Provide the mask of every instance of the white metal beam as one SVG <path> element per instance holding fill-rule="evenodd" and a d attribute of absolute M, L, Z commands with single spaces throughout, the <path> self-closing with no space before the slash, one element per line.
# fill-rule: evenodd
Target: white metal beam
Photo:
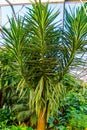
<path fill-rule="evenodd" d="M 2 14 L 1 5 L 0 8 L 0 27 L 2 24 Z"/>
<path fill-rule="evenodd" d="M 31 1 L 34 2 L 34 0 L 9 0 L 9 1 L 12 5 L 16 5 L 27 4 L 31 4 Z M 45 2 L 49 1 L 49 3 L 57 3 L 64 2 L 64 0 L 40 0 L 44 3 L 47 3 Z M 0 6 L 5 6 L 10 5 L 4 0 L 0 0 Z M 37 1 L 38 1 L 39 0 L 37 0 Z"/>

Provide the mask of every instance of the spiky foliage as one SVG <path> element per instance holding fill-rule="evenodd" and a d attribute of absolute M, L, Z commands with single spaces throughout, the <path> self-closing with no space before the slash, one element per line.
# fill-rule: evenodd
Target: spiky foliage
<path fill-rule="evenodd" d="M 68 67 L 69 67 L 73 60 L 74 60 L 74 65 L 76 65 L 80 63 L 81 62 L 77 63 L 77 61 L 81 61 L 80 55 L 78 58 L 74 56 L 77 54 L 81 54 L 84 49 L 85 45 L 87 45 L 87 36 L 86 38 L 87 34 L 87 19 L 86 14 L 84 8 L 86 5 L 85 3 L 84 7 L 79 7 L 71 10 L 71 7 L 68 12 L 68 10 L 66 10 L 65 23 L 65 36 L 64 34 L 65 38 L 64 43 L 68 45 L 68 49 L 69 49 L 68 51 L 70 55 L 70 59 L 64 71 L 65 74 L 66 72 Z"/>
<path fill-rule="evenodd" d="M 10 62 L 12 59 L 11 55 L 8 54 L 5 49 L 0 49 L 0 88 L 2 88 L 6 87 L 10 85 L 13 79 L 13 76 L 11 67 Z M 12 77 L 12 78 L 11 79 L 11 77 Z"/>

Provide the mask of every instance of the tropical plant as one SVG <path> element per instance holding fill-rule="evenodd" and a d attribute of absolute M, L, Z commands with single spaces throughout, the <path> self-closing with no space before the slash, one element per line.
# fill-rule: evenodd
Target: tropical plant
<path fill-rule="evenodd" d="M 82 130 L 86 128 L 87 128 L 86 123 L 87 125 L 86 121 L 87 117 L 87 93 L 86 95 L 87 91 L 87 84 L 84 85 L 82 81 L 78 80 L 77 80 L 73 77 L 69 75 L 65 75 L 63 79 L 63 81 L 64 85 L 68 85 L 65 87 L 67 87 L 67 91 L 64 102 L 61 101 L 60 104 L 61 104 L 59 109 L 57 110 L 55 115 L 54 116 L 49 118 L 48 123 L 49 123 L 48 128 L 51 128 L 53 130 L 58 130 L 56 129 L 60 130 L 64 129 L 65 130 L 65 129 L 70 130 L 72 129 L 79 130 L 81 129 Z"/>
<path fill-rule="evenodd" d="M 70 63 L 69 61 L 66 68 L 68 67 L 68 65 L 70 65 L 74 58 L 74 60 L 73 65 L 77 66 L 75 65 L 79 66 L 79 64 L 78 59 L 80 59 L 79 61 L 81 61 L 80 57 L 80 55 L 77 59 L 76 55 L 80 53 L 80 51 L 82 52 L 84 48 L 87 43 L 86 34 L 87 36 L 87 25 L 86 21 L 87 19 L 84 9 L 84 7 L 77 7 L 79 8 L 75 8 L 75 10 L 70 8 L 70 11 L 66 10 L 65 23 L 65 27 L 64 25 L 65 29 L 65 43 L 69 46 L 69 50 L 67 51 L 71 52 L 70 57 L 71 61 L 70 59 Z M 67 69 L 65 69 L 64 73 L 65 72 L 66 72 Z M 85 7 L 87 4 L 84 4 Z"/>
<path fill-rule="evenodd" d="M 20 95 L 20 93 L 18 94 L 14 94 L 16 95 L 12 96 L 13 105 L 12 103 L 12 112 L 14 113 L 16 120 L 17 118 L 18 124 L 23 124 L 23 123 L 28 126 L 32 126 L 34 129 L 36 126 L 37 117 L 35 111 L 32 113 L 32 112 L 29 108 L 29 103 L 28 105 L 29 101 L 29 96 L 28 92 L 29 94 L 29 89 L 25 89 L 27 90 L 26 93 L 24 89 L 22 93 L 23 94 L 20 98 L 19 94 Z"/>
<path fill-rule="evenodd" d="M 29 108 L 33 113 L 35 110 L 38 116 L 37 130 L 45 130 L 46 128 L 46 124 L 49 117 L 49 115 L 53 115 L 56 111 L 54 111 L 58 108 L 60 99 L 63 98 L 65 92 L 65 88 L 63 86 L 61 82 L 61 80 L 65 74 L 69 71 L 69 67 L 73 61 L 75 57 L 76 52 L 87 43 L 86 37 L 87 33 L 87 18 L 84 12 L 83 8 L 77 9 L 75 10 L 77 11 L 72 14 L 68 13 L 68 11 L 66 11 L 65 26 L 65 31 L 61 29 L 61 24 L 60 26 L 59 22 L 55 22 L 55 20 L 59 14 L 59 10 L 56 12 L 54 14 L 52 9 L 48 8 L 48 3 L 44 4 L 42 4 L 40 0 L 38 1 L 40 2 L 32 3 L 32 8 L 28 8 L 28 11 L 25 17 L 21 18 L 19 15 L 17 19 L 11 18 L 13 19 L 9 19 L 10 29 L 9 31 L 6 27 L 2 27 L 3 31 L 3 34 L 4 44 L 6 48 L 12 55 L 15 59 L 15 62 L 11 62 L 14 67 L 16 74 L 20 75 L 20 81 L 17 88 L 21 89 L 21 93 L 23 89 L 24 88 L 28 87 L 30 88 L 29 97 Z"/>
<path fill-rule="evenodd" d="M 13 125 L 11 126 L 6 126 L 5 125 L 4 130 L 33 130 L 33 128 L 20 125 L 18 126 Z M 1 130 L 2 130 L 2 129 L 1 128 Z"/>
<path fill-rule="evenodd" d="M 7 102 L 8 103 L 9 102 L 11 98 L 10 98 L 12 90 L 12 86 L 13 88 L 16 84 L 15 80 L 16 78 L 15 74 L 12 72 L 12 68 L 10 62 L 10 61 L 14 60 L 13 59 L 10 54 L 9 52 L 8 54 L 5 48 L 4 49 L 0 49 L 0 107 L 4 107 L 2 106 Z"/>
<path fill-rule="evenodd" d="M 17 76 L 15 76 L 15 73 L 14 75 L 15 71 L 14 73 L 12 72 L 13 68 L 12 69 L 11 61 L 14 61 L 14 59 L 11 54 L 12 53 L 8 53 L 8 51 L 4 48 L 5 49 L 0 49 L 0 88 L 2 89 L 12 85 L 13 86 L 16 84 L 15 79 Z"/>
<path fill-rule="evenodd" d="M 29 97 L 28 92 L 29 94 L 29 88 L 24 89 L 22 90 L 22 94 L 21 98 L 20 96 L 21 92 L 18 92 L 20 91 L 15 89 L 18 83 L 18 80 L 20 80 L 20 76 L 18 73 L 18 75 L 16 74 L 14 69 L 13 68 L 13 64 L 10 63 L 14 62 L 15 64 L 15 60 L 14 57 L 12 57 L 11 53 L 6 50 L 6 48 L 1 48 L 0 53 L 0 86 L 1 84 L 0 89 L 1 87 L 0 92 L 0 109 L 1 107 L 3 108 L 4 106 L 4 109 L 1 109 L 1 112 L 4 111 L 2 112 L 6 111 L 9 113 L 9 109 L 8 112 L 7 109 L 5 106 L 11 107 L 10 108 L 10 112 L 11 110 L 14 115 L 17 123 L 17 124 L 21 122 L 25 122 L 27 126 L 27 123 L 33 125 L 35 125 L 35 122 L 36 118 L 34 112 L 33 114 L 30 112 L 28 103 L 29 101 Z M 3 122 L 4 118 L 4 114 L 1 113 L 2 116 L 3 114 L 3 119 L 1 118 L 2 119 L 1 122 L 5 128 L 5 122 L 8 121 L 6 122 L 10 121 L 10 123 L 13 123 L 9 120 L 11 119 L 8 119 L 7 115 L 6 114 L 7 119 L 4 121 Z M 32 119 L 32 123 L 30 123 L 31 121 Z M 32 118 L 31 116 L 32 114 Z M 20 100 L 19 98 L 20 97 Z"/>
<path fill-rule="evenodd" d="M 77 110 L 72 110 L 71 113 L 72 116 L 70 120 L 69 121 L 69 125 L 75 130 L 80 130 L 78 129 L 85 130 L 83 129 L 87 128 L 87 121 L 86 123 L 87 119 L 87 115 L 85 113 L 81 113 L 81 111 L 79 114 Z"/>
<path fill-rule="evenodd" d="M 17 122 L 13 113 L 11 109 L 8 108 L 8 106 L 4 106 L 4 108 L 1 108 L 0 111 L 0 129 L 3 129 L 7 126 L 9 126 L 13 124 L 14 125 L 16 125 L 16 121 Z"/>

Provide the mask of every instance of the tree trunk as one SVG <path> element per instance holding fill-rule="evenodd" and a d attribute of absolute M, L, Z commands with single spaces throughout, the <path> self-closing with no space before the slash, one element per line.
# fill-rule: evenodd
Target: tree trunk
<path fill-rule="evenodd" d="M 39 113 L 38 117 L 37 130 L 45 130 L 46 128 L 46 113 L 43 114 L 43 110 L 41 109 Z"/>
<path fill-rule="evenodd" d="M 0 89 L 0 108 L 2 108 L 4 104 L 4 89 Z"/>

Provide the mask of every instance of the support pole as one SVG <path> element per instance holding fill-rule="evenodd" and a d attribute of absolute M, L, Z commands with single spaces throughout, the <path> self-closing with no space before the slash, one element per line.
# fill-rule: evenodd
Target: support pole
<path fill-rule="evenodd" d="M 2 10 L 0 5 L 0 27 L 2 24 Z"/>

